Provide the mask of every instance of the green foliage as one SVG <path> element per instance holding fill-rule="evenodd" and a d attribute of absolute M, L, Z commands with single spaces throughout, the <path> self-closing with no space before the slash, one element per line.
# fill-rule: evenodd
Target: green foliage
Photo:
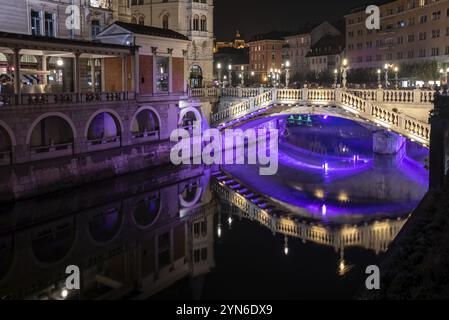
<path fill-rule="evenodd" d="M 435 61 L 430 61 L 426 62 L 417 63 L 409 64 L 404 64 L 400 66 L 400 74 L 399 74 L 401 78 L 406 78 L 412 80 L 422 80 L 424 81 L 437 80 L 441 78 L 441 76 L 439 73 L 440 65 Z"/>

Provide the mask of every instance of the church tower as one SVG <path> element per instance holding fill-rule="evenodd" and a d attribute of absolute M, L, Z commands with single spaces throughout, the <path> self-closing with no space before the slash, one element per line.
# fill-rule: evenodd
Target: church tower
<path fill-rule="evenodd" d="M 190 87 L 200 87 L 210 85 L 213 79 L 213 44 L 214 40 L 213 25 L 213 0 L 131 0 L 131 4 L 132 22 L 134 23 L 173 30 L 186 36 L 191 40 L 186 57 L 185 74 Z"/>

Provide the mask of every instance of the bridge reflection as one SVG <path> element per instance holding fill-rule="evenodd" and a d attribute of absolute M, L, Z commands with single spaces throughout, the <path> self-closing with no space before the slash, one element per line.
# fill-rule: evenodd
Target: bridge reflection
<path fill-rule="evenodd" d="M 318 220 L 300 219 L 287 212 L 277 208 L 270 200 L 252 192 L 247 188 L 241 185 L 234 189 L 227 176 L 218 176 L 213 186 L 216 196 L 220 199 L 219 214 L 230 217 L 235 216 L 257 222 L 270 230 L 275 234 L 285 235 L 284 253 L 288 254 L 288 237 L 298 238 L 305 242 L 312 242 L 321 245 L 333 247 L 335 251 L 340 252 L 342 261 L 345 249 L 352 247 L 358 247 L 371 250 L 378 254 L 387 250 L 389 245 L 395 238 L 406 222 L 407 217 L 398 217 L 394 219 L 384 219 L 368 220 L 355 225 L 339 224 L 335 223 L 327 224 Z"/>

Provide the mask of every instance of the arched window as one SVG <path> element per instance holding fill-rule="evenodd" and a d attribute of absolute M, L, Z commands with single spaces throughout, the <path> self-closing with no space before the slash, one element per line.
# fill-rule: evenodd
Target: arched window
<path fill-rule="evenodd" d="M 206 16 L 202 16 L 201 18 L 201 22 L 200 29 L 202 31 L 207 31 L 207 20 Z"/>
<path fill-rule="evenodd" d="M 67 150 L 72 150 L 73 146 L 74 136 L 71 125 L 66 120 L 58 116 L 48 116 L 40 121 L 32 130 L 30 138 L 30 146 L 32 153 L 41 154 L 41 153 Z"/>
<path fill-rule="evenodd" d="M 138 24 L 140 25 L 144 25 L 144 18 L 145 17 L 141 16 L 139 18 Z"/>
<path fill-rule="evenodd" d="M 199 31 L 199 17 L 198 15 L 194 15 L 193 20 L 193 30 L 198 31 Z"/>
<path fill-rule="evenodd" d="M 169 18 L 168 14 L 167 14 L 163 16 L 162 21 L 162 28 L 165 29 L 169 29 Z"/>

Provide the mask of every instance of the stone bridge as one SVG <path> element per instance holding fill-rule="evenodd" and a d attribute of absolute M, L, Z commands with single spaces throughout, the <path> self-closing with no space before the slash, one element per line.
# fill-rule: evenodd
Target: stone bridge
<path fill-rule="evenodd" d="M 430 127 L 428 120 L 430 112 L 433 108 L 433 91 L 420 90 L 344 89 L 340 88 L 326 89 L 275 89 L 241 88 L 229 88 L 221 90 L 201 89 L 191 93 L 193 97 L 211 99 L 234 97 L 241 101 L 218 111 L 212 115 L 211 121 L 212 125 L 223 128 L 233 124 L 237 121 L 264 114 L 274 106 L 280 106 L 282 110 L 276 109 L 282 114 L 289 114 L 298 112 L 297 107 L 302 107 L 301 111 L 308 111 L 318 114 L 343 115 L 355 119 L 359 118 L 373 123 L 388 130 L 393 131 L 429 147 L 430 139 Z M 340 108 L 337 111 L 329 106 Z"/>

